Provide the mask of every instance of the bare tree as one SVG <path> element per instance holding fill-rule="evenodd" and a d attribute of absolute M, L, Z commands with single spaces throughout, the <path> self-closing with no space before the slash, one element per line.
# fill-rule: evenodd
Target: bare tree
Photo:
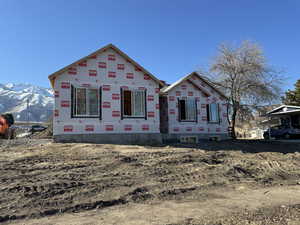
<path fill-rule="evenodd" d="M 218 54 L 211 66 L 209 75 L 208 76 L 209 81 L 211 82 L 223 91 L 228 97 L 232 111 L 230 120 L 234 137 L 235 137 L 235 126 L 238 113 L 242 113 L 243 110 L 248 107 L 256 107 L 261 104 L 269 103 L 280 98 L 280 85 L 282 82 L 281 73 L 277 72 L 268 65 L 266 59 L 260 46 L 255 43 L 244 41 L 241 45 L 236 47 L 226 44 L 219 45 Z"/>

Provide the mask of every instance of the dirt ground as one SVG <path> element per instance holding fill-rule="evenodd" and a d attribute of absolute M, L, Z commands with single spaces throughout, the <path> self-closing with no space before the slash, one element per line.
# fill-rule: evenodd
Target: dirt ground
<path fill-rule="evenodd" d="M 225 225 L 238 224 L 261 225 L 296 225 L 300 223 L 300 145 L 296 143 L 288 143 L 240 140 L 236 141 L 206 142 L 192 146 L 146 146 L 54 143 L 50 140 L 42 139 L 20 139 L 0 142 L 0 223 L 7 224 L 50 225 L 54 224 L 91 225 L 101 224 L 144 225 L 148 224 L 171 225 Z"/>

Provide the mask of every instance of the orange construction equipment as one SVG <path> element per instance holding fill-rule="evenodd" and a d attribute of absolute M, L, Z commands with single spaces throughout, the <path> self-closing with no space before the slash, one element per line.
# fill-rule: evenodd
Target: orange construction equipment
<path fill-rule="evenodd" d="M 13 114 L 2 114 L 4 115 L 0 115 L 0 138 L 9 139 L 13 139 L 14 137 L 14 133 L 13 129 L 9 128 L 14 124 L 14 119 L 12 115 Z"/>

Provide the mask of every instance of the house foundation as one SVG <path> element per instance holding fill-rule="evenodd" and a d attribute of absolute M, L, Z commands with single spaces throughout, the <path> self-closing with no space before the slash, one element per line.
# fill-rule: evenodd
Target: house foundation
<path fill-rule="evenodd" d="M 119 144 L 140 145 L 158 145 L 162 144 L 162 137 L 160 133 L 153 133 L 147 134 L 143 133 L 139 133 L 127 134 L 121 133 L 119 134 L 66 134 L 54 135 L 54 141 L 56 142 L 71 143 L 69 142 L 82 143 L 86 143 L 109 144 Z"/>
<path fill-rule="evenodd" d="M 226 140 L 231 139 L 229 135 L 225 133 L 219 134 L 221 133 L 212 134 L 214 133 L 206 134 L 193 133 L 189 134 L 167 134 L 153 133 L 149 134 L 139 133 L 133 134 L 70 134 L 54 135 L 54 141 L 62 143 L 85 143 L 108 144 L 117 144 L 140 145 L 150 145 L 173 144 L 183 142 L 187 142 L 194 143 L 192 142 L 198 143 L 202 140 Z"/>
<path fill-rule="evenodd" d="M 203 140 L 226 140 L 231 139 L 229 135 L 226 133 L 205 133 L 201 134 L 197 133 L 192 133 L 188 134 L 184 133 L 182 134 L 162 134 L 162 139 L 163 143 L 167 144 L 171 144 L 183 142 L 187 142 L 192 143 L 195 141 L 195 143 L 200 143 L 202 139 Z"/>

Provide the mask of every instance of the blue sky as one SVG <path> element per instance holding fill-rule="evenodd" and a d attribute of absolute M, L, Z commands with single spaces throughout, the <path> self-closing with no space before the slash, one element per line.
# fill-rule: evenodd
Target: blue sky
<path fill-rule="evenodd" d="M 201 68 L 207 69 L 217 52 L 217 47 L 221 42 L 239 43 L 244 39 L 258 42 L 263 48 L 270 64 L 276 68 L 285 71 L 286 81 L 285 88 L 292 88 L 295 81 L 300 78 L 300 0 L 275 1 L 267 0 L 180 0 L 116 0 L 112 1 L 90 0 L 47 0 L 0 0 L 0 83 L 15 82 L 27 82 L 49 88 L 48 75 L 109 43 L 114 44 L 159 78 L 171 82 L 192 71 Z"/>

